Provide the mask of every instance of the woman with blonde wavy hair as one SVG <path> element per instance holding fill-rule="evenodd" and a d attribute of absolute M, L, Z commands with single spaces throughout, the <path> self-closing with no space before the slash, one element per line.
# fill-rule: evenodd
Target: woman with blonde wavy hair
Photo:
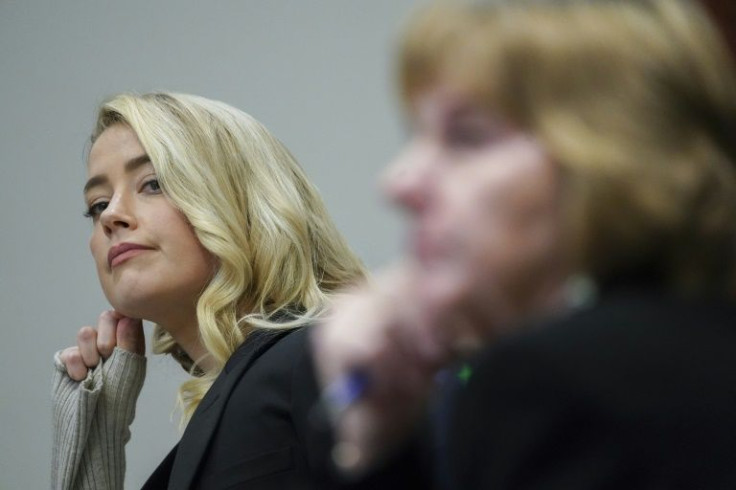
<path fill-rule="evenodd" d="M 303 328 L 319 316 L 333 292 L 365 277 L 363 267 L 332 223 L 317 192 L 286 148 L 252 117 L 221 102 L 185 94 L 155 93 L 143 95 L 119 94 L 101 105 L 92 138 L 84 196 L 92 228 L 90 246 L 102 288 L 113 309 L 100 314 L 97 327 L 83 327 L 77 335 L 77 345 L 58 352 L 55 358 L 53 487 L 58 488 L 122 488 L 125 470 L 124 448 L 145 372 L 144 341 L 141 319 L 154 321 L 153 352 L 171 354 L 192 376 L 178 392 L 186 427 L 182 439 L 147 482 L 147 488 L 216 488 L 242 484 L 252 488 L 314 488 L 319 475 L 310 458 L 309 400 L 301 395 L 308 385 Z"/>

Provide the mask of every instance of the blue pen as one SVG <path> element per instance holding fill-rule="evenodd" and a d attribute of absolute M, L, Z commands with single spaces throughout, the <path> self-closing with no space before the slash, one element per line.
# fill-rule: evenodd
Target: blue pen
<path fill-rule="evenodd" d="M 370 387 L 370 376 L 366 370 L 354 369 L 334 381 L 325 388 L 321 395 L 321 405 L 326 411 L 333 424 L 339 420 L 347 409 L 364 397 Z M 340 469 L 344 478 L 351 479 L 361 475 L 362 451 L 352 443 L 338 441 L 332 449 L 331 457 L 336 467 Z"/>
<path fill-rule="evenodd" d="M 323 390 L 322 397 L 323 403 L 333 420 L 339 418 L 342 413 L 364 396 L 368 389 L 370 384 L 370 377 L 366 370 L 355 369 L 334 381 Z"/>

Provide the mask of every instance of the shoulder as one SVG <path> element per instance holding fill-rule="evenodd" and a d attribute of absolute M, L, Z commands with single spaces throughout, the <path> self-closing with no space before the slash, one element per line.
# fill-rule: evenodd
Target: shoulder
<path fill-rule="evenodd" d="M 219 397 L 221 409 L 201 474 L 228 475 L 244 485 L 246 480 L 255 488 L 312 488 L 306 462 L 310 452 L 295 420 L 303 413 L 305 418 L 310 406 L 297 404 L 298 391 L 306 389 L 294 382 L 294 374 L 308 349 L 308 338 L 306 328 L 285 330 L 260 330 L 253 332 L 231 358 L 213 387 L 213 396 Z M 211 475 L 206 484 L 220 487 L 223 483 L 214 484 Z"/>
<path fill-rule="evenodd" d="M 246 343 L 252 343 L 254 348 L 260 350 L 258 357 L 251 368 L 264 365 L 288 369 L 305 356 L 309 348 L 308 329 L 311 327 L 300 327 L 298 328 L 283 330 L 261 330 L 253 333 L 246 341 Z"/>
<path fill-rule="evenodd" d="M 736 339 L 736 331 L 732 319 L 736 317 L 736 305 L 723 301 L 707 299 L 703 300 L 685 300 L 655 291 L 632 290 L 619 292 L 606 296 L 594 305 L 539 324 L 509 337 L 497 345 L 492 351 L 507 352 L 525 352 L 552 357 L 567 358 L 573 354 L 593 362 L 601 360 L 599 351 L 611 351 L 636 345 L 642 348 L 650 348 L 659 343 L 673 350 L 680 344 L 718 342 L 728 338 Z"/>
<path fill-rule="evenodd" d="M 702 469 L 713 468 L 716 472 L 733 466 L 722 454 L 732 454 L 736 421 L 732 415 L 736 402 L 736 366 L 732 352 L 736 343 L 735 306 L 721 301 L 686 301 L 659 294 L 635 293 L 606 297 L 594 306 L 509 337 L 484 351 L 473 363 L 474 373 L 456 398 L 453 419 L 453 462 L 460 469 L 473 462 L 474 474 L 497 478 L 511 475 L 506 469 L 488 463 L 493 459 L 515 465 L 518 474 L 543 473 L 537 462 L 544 461 L 546 468 L 569 465 L 571 460 L 584 461 L 594 468 L 590 455 L 598 454 L 599 477 L 628 475 L 629 469 L 645 464 L 656 475 L 690 475 L 681 481 L 703 482 Z"/>
<path fill-rule="evenodd" d="M 287 330 L 286 332 L 277 331 L 278 338 L 273 344 L 267 353 L 271 356 L 279 357 L 284 356 L 290 356 L 302 354 L 308 349 L 308 334 L 309 326 L 305 326 Z"/>
<path fill-rule="evenodd" d="M 258 440 L 267 433 L 278 433 L 286 437 L 291 431 L 288 421 L 294 409 L 295 385 L 294 376 L 307 350 L 308 345 L 306 332 L 304 328 L 290 330 L 276 331 L 257 331 L 250 335 L 243 346 L 237 351 L 220 376 L 222 378 L 219 390 L 216 381 L 213 387 L 226 401 L 223 416 L 223 425 L 229 427 L 230 433 L 222 437 L 229 438 L 236 433 L 249 440 Z"/>
<path fill-rule="evenodd" d="M 732 321 L 736 316 L 736 305 L 714 300 L 687 301 L 654 292 L 630 291 L 604 298 L 595 305 L 508 337 L 482 353 L 474 362 L 475 370 L 469 388 L 475 384 L 481 390 L 493 389 L 528 397 L 533 390 L 536 396 L 566 396 L 570 400 L 586 399 L 610 405 L 613 400 L 631 400 L 636 396 L 641 402 L 679 396 L 687 380 L 718 378 L 709 395 L 715 395 L 724 381 L 736 383 L 736 365 L 733 361 L 732 346 L 736 344 L 736 329 Z"/>
<path fill-rule="evenodd" d="M 227 373 L 237 369 L 245 363 L 251 363 L 274 362 L 278 360 L 302 353 L 308 348 L 307 327 L 301 327 L 292 329 L 274 330 L 259 329 L 252 332 L 238 349 L 231 356 L 224 369 Z"/>
<path fill-rule="evenodd" d="M 294 377 L 300 374 L 305 378 L 311 375 L 309 349 L 308 326 L 286 330 L 259 330 L 252 333 L 228 362 L 226 368 L 227 375 L 235 374 L 239 379 L 235 388 L 235 392 L 243 392 L 247 400 L 254 389 L 260 392 L 281 393 L 284 398 L 290 398 L 292 390 L 295 384 Z"/>

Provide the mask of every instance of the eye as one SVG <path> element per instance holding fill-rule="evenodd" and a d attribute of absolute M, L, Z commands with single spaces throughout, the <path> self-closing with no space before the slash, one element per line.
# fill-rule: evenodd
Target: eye
<path fill-rule="evenodd" d="M 159 182 L 157 178 L 153 178 L 148 180 L 147 180 L 142 184 L 141 189 L 142 191 L 146 191 L 150 193 L 157 194 L 163 192 Z"/>
<path fill-rule="evenodd" d="M 106 209 L 108 205 L 108 201 L 99 201 L 90 205 L 84 214 L 85 217 L 94 219 L 98 218 L 101 213 Z"/>
<path fill-rule="evenodd" d="M 445 143 L 448 147 L 460 150 L 479 148 L 495 142 L 503 137 L 507 130 L 504 122 L 478 109 L 466 109 L 450 115 L 444 122 L 442 135 Z"/>
<path fill-rule="evenodd" d="M 493 135 L 487 126 L 474 125 L 454 125 L 447 129 L 445 135 L 445 139 L 447 144 L 452 147 L 461 148 L 471 148 L 480 146 L 490 141 Z"/>

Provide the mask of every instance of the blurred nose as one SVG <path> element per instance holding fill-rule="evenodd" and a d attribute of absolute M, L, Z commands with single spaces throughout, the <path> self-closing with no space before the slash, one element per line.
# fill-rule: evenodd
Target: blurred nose
<path fill-rule="evenodd" d="M 405 147 L 383 174 L 381 181 L 383 192 L 390 200 L 400 207 L 413 213 L 420 213 L 431 200 L 433 189 L 433 183 L 436 178 L 436 168 L 437 152 L 428 142 L 414 141 Z"/>
<path fill-rule="evenodd" d="M 131 203 L 123 194 L 112 198 L 105 209 L 100 216 L 100 220 L 105 232 L 108 236 L 112 235 L 115 231 L 122 229 L 135 228 L 137 224 Z"/>

